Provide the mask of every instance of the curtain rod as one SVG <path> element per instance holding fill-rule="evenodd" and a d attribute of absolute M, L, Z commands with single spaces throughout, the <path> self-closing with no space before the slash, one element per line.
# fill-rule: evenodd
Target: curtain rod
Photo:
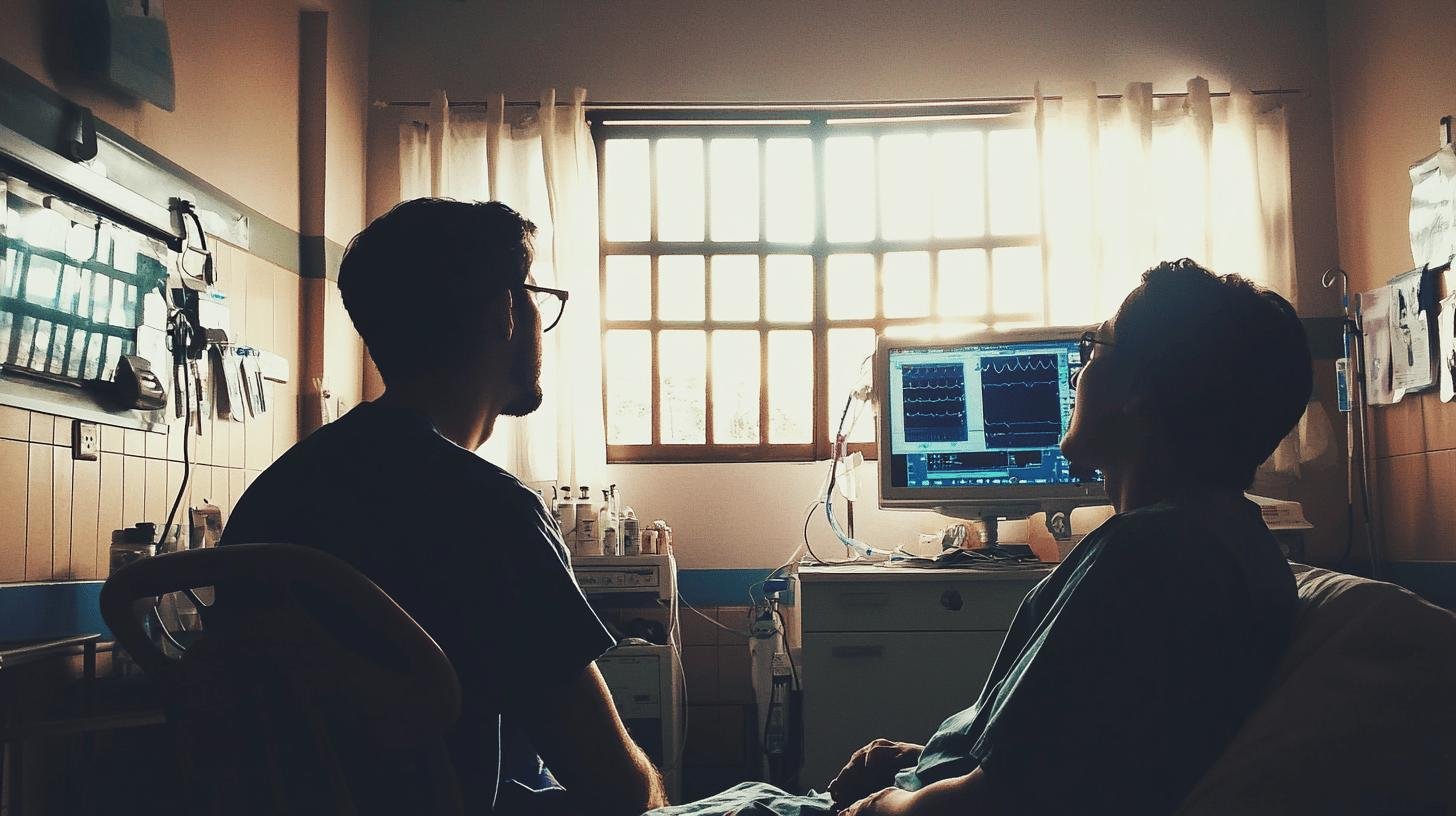
<path fill-rule="evenodd" d="M 1036 100 L 1035 96 L 1001 96 L 946 99 L 912 100 L 887 100 L 864 102 L 795 102 L 773 103 L 721 102 L 604 102 L 588 103 L 583 106 L 586 111 L 636 110 L 760 110 L 764 111 L 810 109 L 850 109 L 855 110 L 909 108 L 946 107 L 969 105 L 1030 102 Z M 400 100 L 390 101 L 376 100 L 371 105 L 376 108 L 428 108 L 432 103 L 427 100 Z M 1256 89 L 1249 93 L 1257 96 L 1272 95 L 1305 95 L 1304 89 Z M 484 101 L 450 102 L 450 108 L 486 107 L 488 103 Z M 507 107 L 539 106 L 539 100 L 509 100 L 504 103 Z M 1176 98 L 1189 96 L 1187 92 L 1152 93 L 1152 98 Z M 1098 100 L 1122 99 L 1123 94 L 1098 94 Z M 1045 95 L 1040 98 L 1049 101 L 1061 101 L 1063 95 Z M 1230 92 L 1210 92 L 1209 97 L 1221 98 L 1230 96 Z"/>

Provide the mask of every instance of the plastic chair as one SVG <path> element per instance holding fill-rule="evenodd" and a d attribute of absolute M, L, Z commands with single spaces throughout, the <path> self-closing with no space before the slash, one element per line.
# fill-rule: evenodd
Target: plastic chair
<path fill-rule="evenodd" d="M 460 689 L 452 666 L 433 639 L 377 586 L 339 559 L 318 550 L 287 544 L 246 544 L 161 555 L 122 567 L 103 585 L 100 608 L 118 643 L 159 687 L 178 737 L 180 780 L 192 788 L 190 799 L 212 814 L 354 814 L 377 813 L 460 814 L 460 796 L 443 738 L 460 714 Z M 159 649 L 142 623 L 161 594 L 213 587 L 215 600 L 201 609 L 202 634 L 178 660 Z"/>

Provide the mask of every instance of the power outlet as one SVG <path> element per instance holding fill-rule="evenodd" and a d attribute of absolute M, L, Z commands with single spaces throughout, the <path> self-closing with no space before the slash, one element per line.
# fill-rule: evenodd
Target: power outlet
<path fill-rule="evenodd" d="M 74 420 L 72 428 L 72 452 L 74 460 L 96 461 L 99 456 L 99 428 L 96 423 Z"/>

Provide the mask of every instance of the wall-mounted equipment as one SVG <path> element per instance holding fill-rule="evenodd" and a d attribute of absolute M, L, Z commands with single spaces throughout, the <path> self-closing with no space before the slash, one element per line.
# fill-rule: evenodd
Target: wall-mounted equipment
<path fill-rule="evenodd" d="M 79 65 L 83 70 L 128 95 L 150 102 L 167 111 L 175 110 L 175 84 L 169 36 L 165 20 L 163 0 L 74 0 L 74 45 Z"/>
<path fill-rule="evenodd" d="M 131 354 L 145 359 L 156 370 L 165 370 L 170 357 L 167 347 L 168 308 L 163 294 L 173 254 L 167 244 L 45 189 L 0 172 L 0 375 L 0 403 L 105 422 L 111 417 L 86 413 L 87 407 L 105 412 L 155 411 L 153 398 L 117 399 L 113 392 L 121 362 Z M 143 427 L 163 421 L 158 416 L 135 415 L 133 425 Z M 99 388 L 105 393 L 84 394 Z"/>

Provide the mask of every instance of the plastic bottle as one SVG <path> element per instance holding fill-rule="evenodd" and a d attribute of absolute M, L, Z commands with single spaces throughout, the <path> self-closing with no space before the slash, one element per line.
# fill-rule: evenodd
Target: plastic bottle
<path fill-rule="evenodd" d="M 639 523 L 632 508 L 628 507 L 622 510 L 623 516 L 621 523 L 621 537 L 623 554 L 629 556 L 641 555 L 643 551 L 639 530 Z"/>
<path fill-rule="evenodd" d="M 617 546 L 617 520 L 614 515 L 609 489 L 603 489 L 603 504 L 598 513 L 598 533 L 603 543 L 603 555 L 620 555 Z"/>

